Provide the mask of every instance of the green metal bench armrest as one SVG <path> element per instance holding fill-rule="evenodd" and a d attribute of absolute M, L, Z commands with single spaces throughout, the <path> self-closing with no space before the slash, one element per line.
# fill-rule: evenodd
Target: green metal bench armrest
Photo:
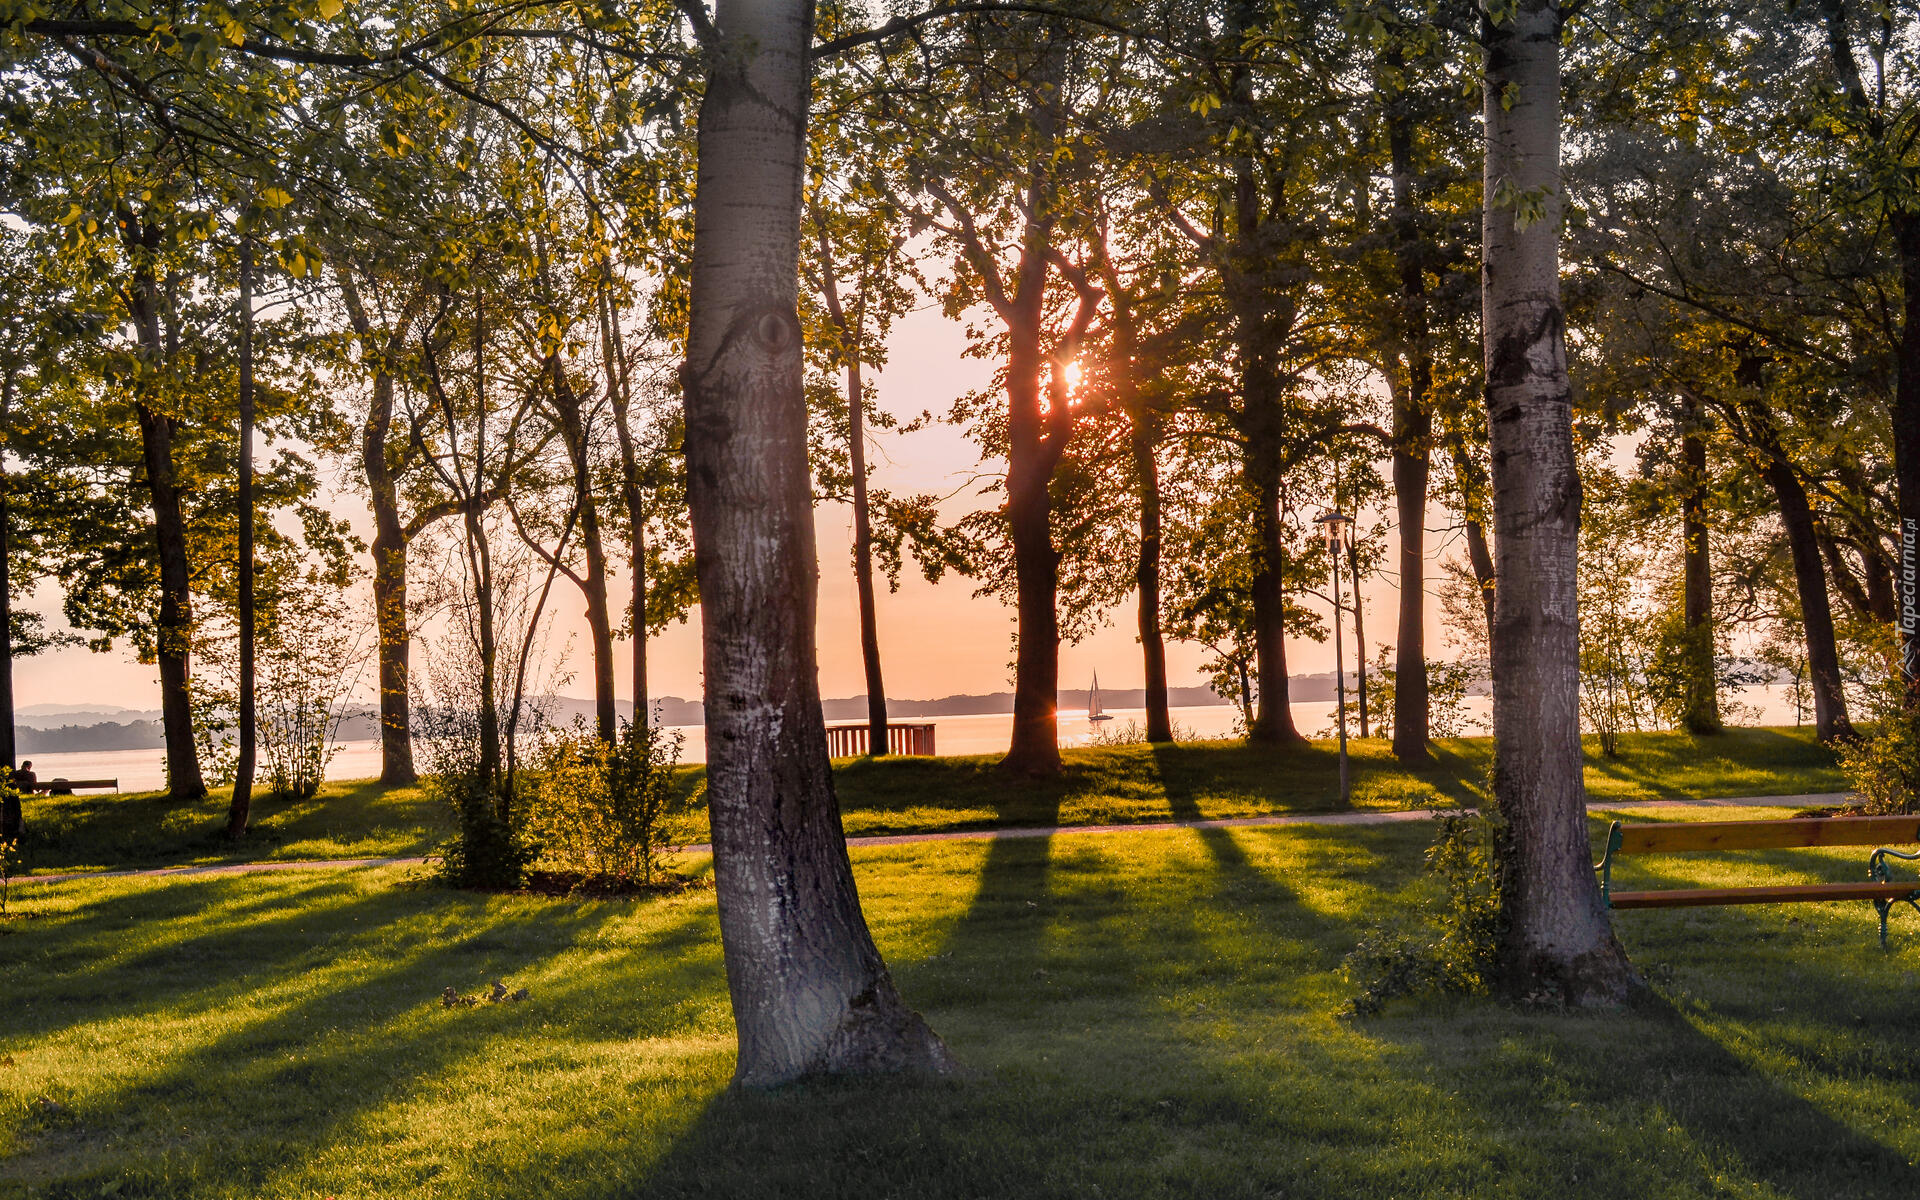
<path fill-rule="evenodd" d="M 1892 883 L 1890 868 L 1886 860 L 1891 857 L 1909 861 L 1920 860 L 1920 852 L 1905 852 L 1882 846 L 1874 851 L 1869 858 L 1869 877 L 1877 882 Z M 1893 907 L 1898 903 L 1906 902 L 1920 914 L 1920 883 L 1916 883 L 1916 893 L 1905 900 L 1878 900 L 1874 901 L 1879 916 L 1880 940 L 1883 951 L 1888 948 L 1888 918 Z"/>
<path fill-rule="evenodd" d="M 1621 847 L 1623 838 L 1622 823 L 1616 819 L 1609 828 L 1606 848 L 1602 860 L 1594 866 L 1600 874 L 1600 888 L 1604 902 L 1611 908 L 1611 861 L 1615 853 Z"/>

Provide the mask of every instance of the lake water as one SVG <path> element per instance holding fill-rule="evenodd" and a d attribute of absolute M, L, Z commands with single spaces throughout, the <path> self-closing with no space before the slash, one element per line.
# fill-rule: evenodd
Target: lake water
<path fill-rule="evenodd" d="M 164 753 L 158 748 L 32 755 L 35 772 L 43 782 L 56 778 L 117 778 L 124 791 L 144 791 L 164 786 Z M 1011 713 L 929 718 L 935 726 L 936 750 L 945 756 L 1004 752 L 1011 734 Z M 1197 740 L 1231 738 L 1239 713 L 1231 705 L 1174 708 L 1170 711 L 1178 736 Z M 1793 705 L 1780 687 L 1741 688 L 1735 698 L 1753 711 L 1740 713 L 1740 724 L 1794 725 Z M 338 780 L 377 778 L 380 764 L 379 743 L 369 740 L 343 742 L 328 767 L 327 778 Z M 1332 701 L 1315 701 L 1291 705 L 1295 725 L 1310 736 L 1323 736 L 1332 729 L 1334 718 Z M 1095 734 L 1083 711 L 1062 711 L 1059 720 L 1062 746 L 1089 745 Z M 684 737 L 681 762 L 705 761 L 704 730 L 700 726 L 674 727 Z M 1468 697 L 1465 715 L 1479 726 L 1470 732 L 1485 732 L 1489 721 L 1490 698 Z M 1112 721 L 1104 722 L 1109 737 L 1132 723 L 1144 725 L 1144 709 L 1115 709 Z"/>

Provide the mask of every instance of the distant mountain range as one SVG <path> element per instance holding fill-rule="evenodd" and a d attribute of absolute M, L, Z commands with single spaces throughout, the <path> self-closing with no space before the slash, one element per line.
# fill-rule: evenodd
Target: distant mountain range
<path fill-rule="evenodd" d="M 164 744 L 160 712 L 97 704 L 81 705 L 36 704 L 19 709 L 16 716 L 16 748 L 19 755 L 159 748 Z M 1013 692 L 955 695 L 933 700 L 889 700 L 889 715 L 897 720 L 1012 713 Z M 696 726 L 704 723 L 702 702 L 666 695 L 653 700 L 655 718 L 666 726 Z M 1291 676 L 1290 699 L 1295 702 L 1332 702 L 1335 692 L 1333 673 Z M 556 695 L 539 702 L 554 721 L 567 724 L 577 717 L 590 721 L 595 710 L 591 699 Z M 358 706 L 344 719 L 337 736 L 342 741 L 370 740 L 378 736 L 377 713 L 369 706 Z M 861 721 L 866 718 L 866 696 L 825 699 L 822 711 L 829 722 Z M 1178 687 L 1169 689 L 1170 704 L 1175 707 L 1209 706 L 1230 703 L 1206 687 Z M 1111 711 L 1144 707 L 1144 689 L 1102 689 L 1102 705 Z M 1062 711 L 1085 710 L 1088 705 L 1088 690 L 1071 689 L 1058 692 L 1058 705 Z M 620 701 L 616 707 L 622 718 L 631 718 L 632 702 Z"/>

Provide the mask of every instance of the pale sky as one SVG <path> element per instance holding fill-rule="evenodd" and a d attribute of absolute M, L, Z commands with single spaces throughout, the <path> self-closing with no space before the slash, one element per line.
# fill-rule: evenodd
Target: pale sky
<path fill-rule="evenodd" d="M 1011 690 L 1013 609 L 994 598 L 975 598 L 973 581 L 951 577 L 935 586 L 908 564 L 897 593 L 879 592 L 877 607 L 886 691 L 895 699 L 931 699 L 953 694 Z M 889 364 L 877 381 L 882 405 L 906 418 L 926 409 L 943 414 L 954 398 L 989 382 L 993 364 L 961 355 L 966 343 L 961 327 L 930 306 L 901 320 L 889 342 Z M 138 663 L 124 647 L 103 655 L 72 647 L 14 663 L 16 704 L 105 704 L 140 709 L 159 707 L 156 668 Z M 851 566 L 851 516 L 844 505 L 825 505 L 816 517 L 821 567 L 818 635 L 821 690 L 829 698 L 865 692 Z M 903 491 L 951 493 L 978 470 L 977 450 L 958 427 L 936 425 L 911 435 L 882 435 L 872 453 L 876 485 Z M 1131 597 L 1106 626 L 1078 645 L 1062 645 L 1061 687 L 1083 689 L 1096 669 L 1105 689 L 1139 688 L 1143 677 Z M 698 612 L 685 625 L 673 627 L 650 644 L 651 693 L 695 698 L 701 693 Z M 555 645 L 571 642 L 572 695 L 591 694 L 586 629 L 578 591 L 562 580 L 554 587 Z M 1377 577 L 1366 587 L 1369 650 L 1393 638 L 1398 589 L 1391 578 Z M 1428 656 L 1448 658 L 1434 589 L 1438 558 L 1458 551 L 1453 539 L 1429 534 Z M 1204 683 L 1204 649 L 1171 640 L 1167 646 L 1170 684 L 1180 687 Z M 1290 639 L 1287 649 L 1290 673 L 1307 674 L 1333 670 L 1331 639 L 1324 644 Z M 340 497 L 340 511 L 368 535 L 364 502 L 351 494 Z M 622 699 L 631 694 L 627 651 L 617 644 L 617 690 Z M 58 625 L 58 592 L 44 587 L 33 605 Z M 614 602 L 623 603 L 628 586 L 623 577 L 614 580 Z M 1347 629 L 1347 670 L 1354 670 L 1351 628 Z M 1437 508 L 1429 513 L 1430 529 L 1445 521 Z"/>

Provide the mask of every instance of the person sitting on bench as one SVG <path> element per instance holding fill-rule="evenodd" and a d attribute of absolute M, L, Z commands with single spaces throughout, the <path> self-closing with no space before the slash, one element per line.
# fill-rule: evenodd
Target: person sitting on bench
<path fill-rule="evenodd" d="M 26 761 L 10 774 L 15 793 L 5 798 L 4 805 L 0 805 L 0 840 L 12 841 L 21 838 L 25 831 L 22 809 L 22 797 L 33 793 L 37 787 L 37 775 L 31 770 L 32 762 Z"/>

